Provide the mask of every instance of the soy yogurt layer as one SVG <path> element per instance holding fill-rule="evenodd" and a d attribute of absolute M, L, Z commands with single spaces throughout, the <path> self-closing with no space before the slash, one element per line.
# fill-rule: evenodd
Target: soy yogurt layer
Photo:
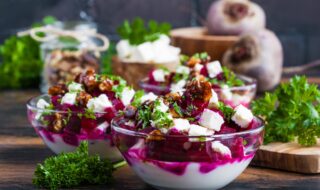
<path fill-rule="evenodd" d="M 233 107 L 241 104 L 247 107 L 253 98 L 254 98 L 256 90 L 256 85 L 254 80 L 246 77 L 236 75 L 232 71 L 221 65 L 219 61 L 211 61 L 210 55 L 209 57 L 207 53 L 199 53 L 189 57 L 185 56 L 181 56 L 181 64 L 176 68 L 175 72 L 170 72 L 165 69 L 158 69 L 151 71 L 146 79 L 140 83 L 142 88 L 146 91 L 161 95 L 171 92 L 176 92 L 183 93 L 183 92 L 188 81 L 201 78 L 207 80 L 212 84 L 212 88 L 217 94 L 220 100 Z"/>
<path fill-rule="evenodd" d="M 212 84 L 206 80 L 201 78 L 187 82 L 184 92 L 172 92 L 152 100 L 140 100 L 139 104 L 129 106 L 117 117 L 113 120 L 112 125 L 114 132 L 114 142 L 128 163 L 141 178 L 146 182 L 159 189 L 216 189 L 225 186 L 237 177 L 248 166 L 263 138 L 263 124 L 261 120 L 253 115 L 249 109 L 240 104 L 234 108 L 225 104 L 216 98 L 212 89 Z"/>
<path fill-rule="evenodd" d="M 38 134 L 52 151 L 56 153 L 73 151 L 79 145 L 81 141 L 89 140 L 89 153 L 97 153 L 102 156 L 115 160 L 122 159 L 113 142 L 111 136 L 111 128 L 110 123 L 117 113 L 133 102 L 136 93 L 131 87 L 127 86 L 125 81 L 119 77 L 112 76 L 98 75 L 93 70 L 89 70 L 84 73 L 78 75 L 74 81 L 67 84 L 60 84 L 49 88 L 48 95 L 43 95 L 34 99 L 33 105 L 29 108 L 28 113 L 29 119 Z"/>

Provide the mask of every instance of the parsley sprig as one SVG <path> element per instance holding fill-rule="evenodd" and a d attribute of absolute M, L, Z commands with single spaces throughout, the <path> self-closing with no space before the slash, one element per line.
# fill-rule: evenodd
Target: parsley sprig
<path fill-rule="evenodd" d="M 320 109 L 320 92 L 316 84 L 308 84 L 306 76 L 295 76 L 287 83 L 282 84 L 272 93 L 266 93 L 264 97 L 253 102 L 252 107 L 254 113 L 261 116 L 266 119 L 265 138 L 265 143 L 276 142 L 274 141 L 286 142 L 293 141 L 297 136 L 298 143 L 304 146 L 311 146 L 316 144 L 317 137 L 320 137 L 320 119 L 319 115 Z"/>
<path fill-rule="evenodd" d="M 154 20 L 150 20 L 146 26 L 145 22 L 140 18 L 135 18 L 131 23 L 127 20 L 125 20 L 123 24 L 117 28 L 117 31 L 119 35 L 122 39 L 127 39 L 131 45 L 137 45 L 141 44 L 145 42 L 152 42 L 158 40 L 161 34 L 168 35 L 169 35 L 169 31 L 171 30 L 171 25 L 168 23 L 158 23 Z"/>
<path fill-rule="evenodd" d="M 110 161 L 102 159 L 98 156 L 89 156 L 88 151 L 88 142 L 82 142 L 75 152 L 69 153 L 63 153 L 57 156 L 50 157 L 45 160 L 43 164 L 38 164 L 38 165 L 34 173 L 33 184 L 41 188 L 55 189 L 76 187 L 84 184 L 88 185 L 92 184 L 106 184 L 112 182 L 112 173 L 116 168 L 121 166 L 124 163 L 113 165 Z"/>

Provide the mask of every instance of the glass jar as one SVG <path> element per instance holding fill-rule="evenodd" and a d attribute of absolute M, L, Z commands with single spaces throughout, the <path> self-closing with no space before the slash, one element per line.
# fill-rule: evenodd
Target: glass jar
<path fill-rule="evenodd" d="M 100 55 L 98 51 L 94 51 L 92 47 L 96 46 L 97 41 L 89 35 L 80 35 L 80 38 L 75 38 L 71 36 L 62 35 L 60 36 L 56 36 L 50 40 L 46 41 L 41 44 L 41 54 L 44 65 L 42 76 L 41 91 L 44 93 L 46 93 L 49 87 L 61 83 L 66 83 L 73 80 L 78 74 L 90 68 L 98 72 L 99 68 L 99 61 Z M 51 26 L 54 28 L 62 29 L 64 31 L 79 32 L 85 34 L 96 34 L 96 26 L 94 23 L 82 22 L 58 22 Z"/>

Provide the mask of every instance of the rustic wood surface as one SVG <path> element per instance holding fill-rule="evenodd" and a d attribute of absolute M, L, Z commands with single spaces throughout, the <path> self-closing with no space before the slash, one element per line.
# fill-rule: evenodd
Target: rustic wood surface
<path fill-rule="evenodd" d="M 267 167 L 284 170 L 304 173 L 309 174 L 320 174 L 320 139 L 316 146 L 308 147 L 303 147 L 296 142 L 282 143 L 269 143 L 271 144 L 261 146 L 256 154 L 254 159 L 251 164 L 258 166 Z"/>
<path fill-rule="evenodd" d="M 192 55 L 196 53 L 207 52 L 211 56 L 212 60 L 221 60 L 223 55 L 227 49 L 231 46 L 238 40 L 238 36 L 218 36 L 208 35 L 206 29 L 202 27 L 190 27 L 186 28 L 181 28 L 172 30 L 170 34 L 172 41 L 173 45 L 181 48 L 181 53 L 188 55 Z"/>
<path fill-rule="evenodd" d="M 0 92 L 0 189 L 32 189 L 36 188 L 31 184 L 33 172 L 37 163 L 41 162 L 47 157 L 53 154 L 42 142 L 36 135 L 32 128 L 27 121 L 25 104 L 28 99 L 40 93 L 31 89 L 26 91 L 10 91 Z M 254 167 L 250 167 L 233 182 L 223 189 L 289 189 L 293 190 L 298 189 L 320 189 L 320 175 L 306 175 L 275 170 Z M 98 186 L 82 187 L 77 189 L 153 189 L 138 178 L 127 165 L 114 173 L 114 183 L 106 186 Z"/>

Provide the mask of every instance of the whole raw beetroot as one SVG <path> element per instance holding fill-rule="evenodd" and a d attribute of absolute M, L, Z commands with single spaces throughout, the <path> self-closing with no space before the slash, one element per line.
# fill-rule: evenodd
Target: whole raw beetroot
<path fill-rule="evenodd" d="M 260 30 L 265 28 L 266 22 L 266 18 L 264 10 L 260 6 L 255 3 L 251 2 L 248 0 L 218 0 L 213 3 L 210 8 L 207 15 L 207 25 L 209 33 L 213 35 L 238 35 L 247 32 Z"/>
<path fill-rule="evenodd" d="M 258 90 L 263 91 L 270 90 L 276 86 L 280 81 L 282 71 L 283 59 L 283 53 L 281 44 L 278 38 L 272 31 L 268 30 L 261 30 L 256 32 L 243 35 L 233 46 L 228 49 L 223 58 L 223 64 L 231 69 L 237 73 L 243 74 L 257 79 L 258 83 Z"/>

